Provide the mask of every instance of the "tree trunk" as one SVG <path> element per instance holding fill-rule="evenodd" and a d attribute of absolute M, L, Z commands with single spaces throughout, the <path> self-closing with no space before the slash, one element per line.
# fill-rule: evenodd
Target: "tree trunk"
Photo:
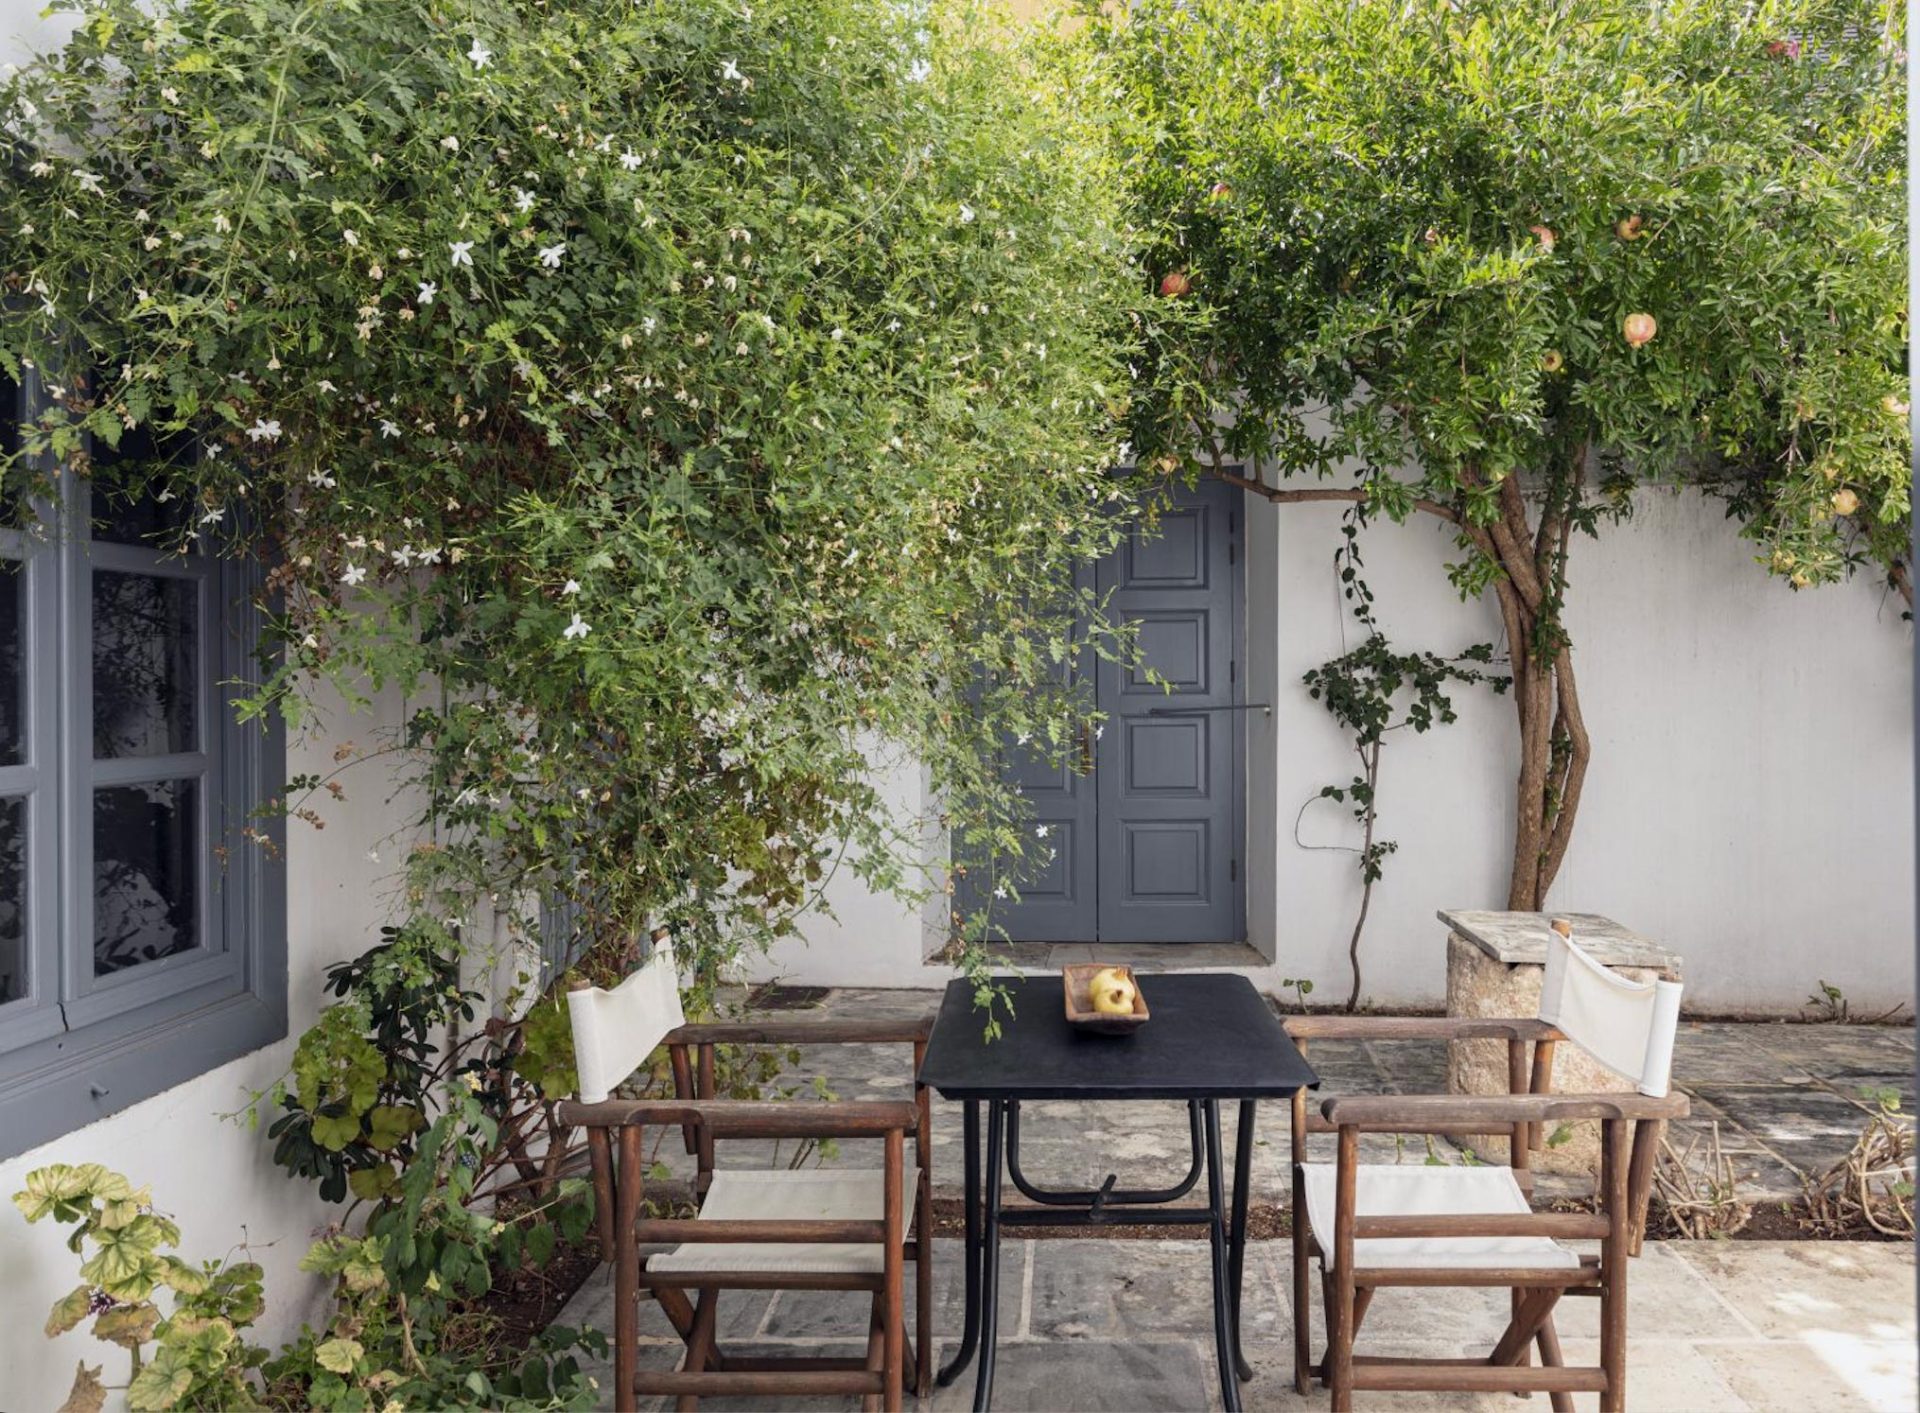
<path fill-rule="evenodd" d="M 1580 707 L 1572 650 L 1562 619 L 1570 541 L 1581 506 L 1586 450 L 1583 446 L 1548 472 L 1536 516 L 1532 516 L 1515 477 L 1505 477 L 1495 489 L 1499 514 L 1484 525 L 1468 521 L 1460 506 L 1419 499 L 1414 507 L 1448 521 L 1501 572 L 1492 582 L 1508 640 L 1520 750 L 1510 877 L 1506 908 L 1538 912 L 1567 852 L 1577 815 L 1592 748 Z M 1365 501 L 1364 490 L 1330 487 L 1271 487 L 1215 466 L 1216 477 L 1280 503 Z"/>

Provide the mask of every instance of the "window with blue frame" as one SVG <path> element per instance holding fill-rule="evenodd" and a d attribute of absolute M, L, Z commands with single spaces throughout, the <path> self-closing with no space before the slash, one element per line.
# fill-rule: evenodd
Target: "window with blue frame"
<path fill-rule="evenodd" d="M 57 494 L 24 529 L 0 529 L 0 1158 L 117 1111 L 286 1034 L 285 907 L 278 825 L 261 809 L 282 787 L 282 743 L 276 728 L 237 722 L 229 702 L 259 676 L 258 564 L 219 552 L 211 533 L 182 543 L 190 503 L 153 494 L 109 496 L 71 468 L 60 469 Z M 14 455 L 34 390 L 0 382 L 0 456 Z M 118 449 L 92 448 L 96 468 L 126 458 L 149 464 L 193 453 L 129 434 Z"/>

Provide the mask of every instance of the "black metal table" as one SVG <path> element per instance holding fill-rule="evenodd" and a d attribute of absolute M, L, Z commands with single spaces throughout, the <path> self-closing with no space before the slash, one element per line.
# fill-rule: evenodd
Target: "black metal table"
<path fill-rule="evenodd" d="M 1225 1408 L 1240 1409 L 1238 1382 L 1252 1376 L 1240 1345 L 1239 1314 L 1257 1100 L 1289 1097 L 1319 1080 L 1247 978 L 1229 974 L 1153 974 L 1141 979 L 1152 1019 L 1128 1036 L 1108 1036 L 1077 1031 L 1065 1021 L 1060 977 L 1053 975 L 1005 981 L 1013 1012 L 990 1042 L 970 982 L 950 982 L 927 1045 L 919 1079 L 948 1099 L 964 1102 L 966 1310 L 962 1346 L 937 1379 L 949 1386 L 979 1352 L 974 1408 L 982 1413 L 990 1406 L 996 1352 L 1000 1230 L 1005 1225 L 1205 1225 L 1210 1238 L 1216 1347 Z M 1096 1190 L 1061 1191 L 1040 1188 L 1027 1179 L 1019 1163 L 1020 1103 L 1051 1099 L 1102 1101 L 1178 1100 L 1187 1102 L 1193 1158 L 1185 1179 L 1164 1189 L 1117 1189 L 1113 1174 Z M 1223 1201 L 1220 1100 L 1239 1101 L 1231 1210 Z M 1036 1207 L 1002 1208 L 1002 1162 L 1007 1177 Z M 1208 1207 L 1165 1207 L 1191 1191 L 1205 1172 Z M 988 1105 L 983 1191 L 980 1109 Z"/>

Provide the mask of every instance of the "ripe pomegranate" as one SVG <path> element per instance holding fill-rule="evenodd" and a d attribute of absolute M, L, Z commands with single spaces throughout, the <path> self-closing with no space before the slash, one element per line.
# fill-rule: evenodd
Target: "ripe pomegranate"
<path fill-rule="evenodd" d="M 1638 239 L 1642 235 L 1643 218 L 1637 214 L 1632 214 L 1619 221 L 1616 225 L 1616 233 L 1621 240 L 1630 241 Z"/>
<path fill-rule="evenodd" d="M 1849 488 L 1843 488 L 1832 495 L 1832 506 L 1835 514 L 1842 516 L 1853 515 L 1859 508 L 1860 503 L 1857 493 Z"/>
<path fill-rule="evenodd" d="M 1564 356 L 1557 350 L 1548 350 L 1541 360 L 1541 368 L 1548 373 L 1557 373 L 1565 366 Z"/>
<path fill-rule="evenodd" d="M 1555 248 L 1557 238 L 1554 231 L 1549 227 L 1540 224 L 1536 224 L 1529 227 L 1530 232 L 1534 234 L 1543 249 L 1550 252 Z"/>
<path fill-rule="evenodd" d="M 1770 41 L 1765 48 L 1768 57 L 1778 60 L 1796 61 L 1801 55 L 1801 42 L 1796 39 Z"/>
<path fill-rule="evenodd" d="M 1642 311 L 1628 314 L 1623 321 L 1622 330 L 1625 340 L 1631 347 L 1638 349 L 1653 339 L 1657 332 L 1657 325 L 1653 316 Z"/>
<path fill-rule="evenodd" d="M 1159 293 L 1164 297 L 1172 298 L 1184 295 L 1191 290 L 1191 281 L 1184 271 L 1173 271 L 1164 276 L 1159 287 Z"/>
<path fill-rule="evenodd" d="M 1221 181 L 1215 183 L 1211 188 L 1209 194 L 1212 200 L 1225 200 L 1231 197 L 1233 189 L 1227 182 Z"/>

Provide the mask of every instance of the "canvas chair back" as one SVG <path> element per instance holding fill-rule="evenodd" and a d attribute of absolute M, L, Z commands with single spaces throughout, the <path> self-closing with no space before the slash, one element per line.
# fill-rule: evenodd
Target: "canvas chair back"
<path fill-rule="evenodd" d="M 1658 1099 L 1668 1093 L 1682 987 L 1679 982 L 1660 980 L 1637 982 L 1618 975 L 1596 961 L 1576 944 L 1554 932 L 1549 938 L 1539 1018 L 1557 1028 L 1599 1062 L 1634 1083 L 1639 1092 Z"/>
<path fill-rule="evenodd" d="M 653 1051 L 669 1033 L 685 1024 L 673 948 L 661 941 L 640 968 L 612 989 L 586 987 L 566 993 L 575 1048 L 580 1098 L 583 1103 L 602 1103 Z"/>

